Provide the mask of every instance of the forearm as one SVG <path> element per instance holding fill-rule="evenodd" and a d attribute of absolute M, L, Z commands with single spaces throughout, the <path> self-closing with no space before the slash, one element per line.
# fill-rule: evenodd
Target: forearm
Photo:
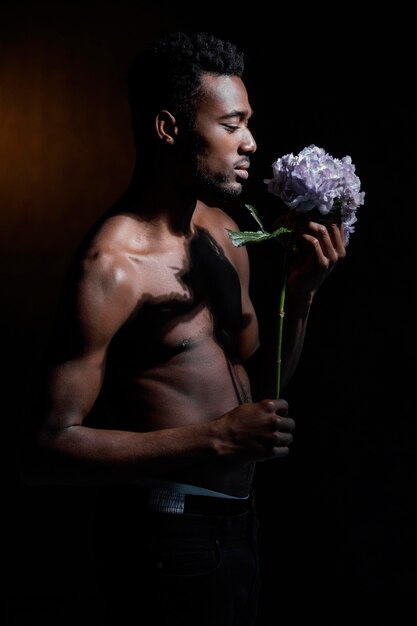
<path fill-rule="evenodd" d="M 283 361 L 282 367 L 283 375 L 282 387 L 288 383 L 296 368 L 300 358 L 303 347 L 310 308 L 316 293 L 335 266 L 346 255 L 343 224 L 331 224 L 327 226 L 311 221 L 306 221 L 298 224 L 296 231 L 297 235 L 297 251 L 294 259 L 290 259 L 289 277 L 288 279 L 284 322 Z"/>
<path fill-rule="evenodd" d="M 282 347 L 282 368 L 281 389 L 285 387 L 292 377 L 295 371 L 300 359 L 304 344 L 309 314 L 314 295 L 313 293 L 301 297 L 291 292 L 291 287 L 289 284 L 286 298 L 283 330 L 284 328 Z"/>
<path fill-rule="evenodd" d="M 199 460 L 216 454 L 217 430 L 214 422 L 193 425 L 150 432 L 136 432 L 99 429 L 82 426 L 74 426 L 55 433 L 44 431 L 38 436 L 37 441 L 24 451 L 21 467 L 23 481 L 29 484 L 77 484 L 91 485 L 115 483 L 135 480 L 149 474 L 157 474 L 183 467 Z"/>

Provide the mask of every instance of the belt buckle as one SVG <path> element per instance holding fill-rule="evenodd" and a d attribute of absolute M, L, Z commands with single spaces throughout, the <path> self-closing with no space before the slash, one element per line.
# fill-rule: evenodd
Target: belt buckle
<path fill-rule="evenodd" d="M 185 494 L 168 490 L 152 489 L 149 496 L 148 505 L 148 509 L 155 512 L 177 514 L 184 514 L 185 504 Z"/>

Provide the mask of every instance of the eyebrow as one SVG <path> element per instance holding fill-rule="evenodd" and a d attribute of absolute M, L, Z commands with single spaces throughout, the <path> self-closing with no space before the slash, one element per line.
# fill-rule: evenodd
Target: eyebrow
<path fill-rule="evenodd" d="M 232 111 L 226 114 L 219 117 L 219 119 L 227 119 L 233 117 L 245 118 L 246 117 L 251 117 L 254 113 L 253 109 L 250 109 L 249 112 L 247 111 L 232 110 Z"/>

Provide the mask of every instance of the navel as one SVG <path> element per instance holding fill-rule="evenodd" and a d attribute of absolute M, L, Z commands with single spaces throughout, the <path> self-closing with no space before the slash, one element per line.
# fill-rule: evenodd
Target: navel
<path fill-rule="evenodd" d="M 179 347 L 181 350 L 185 350 L 191 347 L 192 341 L 192 339 L 190 338 L 185 338 L 180 342 Z"/>

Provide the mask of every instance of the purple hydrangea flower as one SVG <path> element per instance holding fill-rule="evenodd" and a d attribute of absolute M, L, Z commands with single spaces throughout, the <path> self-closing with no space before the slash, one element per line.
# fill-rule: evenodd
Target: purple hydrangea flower
<path fill-rule="evenodd" d="M 361 181 L 355 173 L 355 169 L 350 156 L 346 156 L 341 159 L 334 158 L 315 145 L 311 145 L 303 149 L 296 157 L 291 153 L 279 158 L 272 164 L 273 174 L 272 178 L 264 180 L 269 192 L 279 197 L 289 208 L 301 213 L 306 213 L 314 210 L 329 219 L 336 215 L 338 220 L 343 224 L 346 243 L 348 243 L 349 237 L 354 230 L 354 224 L 357 220 L 356 215 L 356 208 L 363 204 L 365 193 L 360 191 Z"/>

